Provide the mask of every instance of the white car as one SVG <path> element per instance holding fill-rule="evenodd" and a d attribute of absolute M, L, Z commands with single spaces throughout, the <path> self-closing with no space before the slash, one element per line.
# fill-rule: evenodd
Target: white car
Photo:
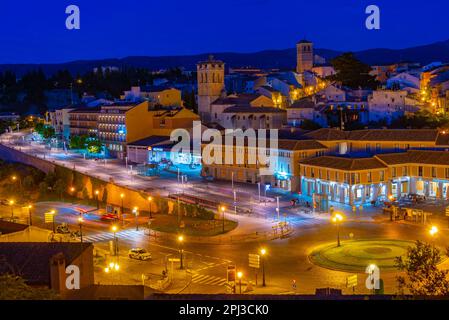
<path fill-rule="evenodd" d="M 142 260 L 145 261 L 151 259 L 151 253 L 146 251 L 145 249 L 138 248 L 134 248 L 130 250 L 129 249 L 128 255 L 130 259 Z"/>

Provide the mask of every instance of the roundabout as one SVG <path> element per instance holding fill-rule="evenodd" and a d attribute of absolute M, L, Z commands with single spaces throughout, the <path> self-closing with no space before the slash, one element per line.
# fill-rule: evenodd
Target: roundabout
<path fill-rule="evenodd" d="M 321 267 L 334 270 L 352 272 L 365 272 L 366 267 L 372 264 L 377 265 L 381 270 L 388 271 L 392 271 L 396 270 L 395 257 L 406 256 L 408 247 L 414 246 L 415 241 L 397 240 L 382 239 L 380 240 L 352 240 L 342 242 L 340 247 L 334 243 L 323 245 L 315 248 L 309 256 L 310 261 L 314 264 Z"/>

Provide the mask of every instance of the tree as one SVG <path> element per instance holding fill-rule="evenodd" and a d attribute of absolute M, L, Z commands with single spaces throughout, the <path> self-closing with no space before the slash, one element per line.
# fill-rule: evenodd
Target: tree
<path fill-rule="evenodd" d="M 356 58 L 353 53 L 349 52 L 341 55 L 331 60 L 331 63 L 337 73 L 329 78 L 332 80 L 337 81 L 343 85 L 354 89 L 363 88 L 377 89 L 378 83 L 374 76 L 370 75 L 371 69 L 369 65 L 363 63 Z"/>
<path fill-rule="evenodd" d="M 96 154 L 101 153 L 103 145 L 102 144 L 99 140 L 95 138 L 92 138 L 88 140 L 87 145 L 87 149 L 89 153 L 91 153 Z"/>
<path fill-rule="evenodd" d="M 56 293 L 48 289 L 42 288 L 34 288 L 29 286 L 25 283 L 24 279 L 13 275 L 5 274 L 0 276 L 0 300 L 54 300 L 59 298 Z"/>
<path fill-rule="evenodd" d="M 48 190 L 48 184 L 44 181 L 38 184 L 40 185 L 38 186 L 40 195 L 42 196 L 46 194 Z"/>
<path fill-rule="evenodd" d="M 45 126 L 43 130 L 42 135 L 44 139 L 49 139 L 54 137 L 55 135 L 55 129 L 53 127 L 49 126 Z"/>
<path fill-rule="evenodd" d="M 25 190 L 30 191 L 33 189 L 34 185 L 34 179 L 32 175 L 27 175 L 23 180 L 23 188 L 24 186 Z"/>
<path fill-rule="evenodd" d="M 420 296 L 433 295 L 449 295 L 449 282 L 447 279 L 448 270 L 439 270 L 437 265 L 441 260 L 441 255 L 439 250 L 433 246 L 419 241 L 417 241 L 414 247 L 409 247 L 405 258 L 400 257 L 396 258 L 396 265 L 398 269 L 406 272 L 406 277 L 401 276 L 397 277 L 398 285 L 400 292 L 403 293 L 404 289 L 408 289 L 412 295 Z"/>
<path fill-rule="evenodd" d="M 61 200 L 64 193 L 67 189 L 68 187 L 66 182 L 62 179 L 58 179 L 55 184 L 53 188 L 54 188 L 55 193 L 59 194 L 58 195 Z"/>
<path fill-rule="evenodd" d="M 70 149 L 82 149 L 86 148 L 86 142 L 88 137 L 86 135 L 83 135 L 79 136 L 71 136 L 70 139 L 69 145 Z"/>

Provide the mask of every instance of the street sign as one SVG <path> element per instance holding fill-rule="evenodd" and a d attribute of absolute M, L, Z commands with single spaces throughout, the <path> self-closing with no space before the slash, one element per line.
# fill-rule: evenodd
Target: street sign
<path fill-rule="evenodd" d="M 356 287 L 358 282 L 358 278 L 357 275 L 352 275 L 347 277 L 346 284 L 347 288 Z"/>
<path fill-rule="evenodd" d="M 235 282 L 236 278 L 236 266 L 234 265 L 229 265 L 227 268 L 227 282 Z"/>
<path fill-rule="evenodd" d="M 168 261 L 171 262 L 180 262 L 180 258 L 169 258 Z"/>
<path fill-rule="evenodd" d="M 260 268 L 260 256 L 257 254 L 250 254 L 248 255 L 249 263 L 249 267 L 250 267 L 258 269 Z"/>
<path fill-rule="evenodd" d="M 444 215 L 449 216 L 449 207 L 446 207 L 445 213 L 447 213 Z"/>
<path fill-rule="evenodd" d="M 48 212 L 44 214 L 45 219 L 45 223 L 52 223 L 54 222 L 54 218 L 55 214 L 50 212 Z"/>

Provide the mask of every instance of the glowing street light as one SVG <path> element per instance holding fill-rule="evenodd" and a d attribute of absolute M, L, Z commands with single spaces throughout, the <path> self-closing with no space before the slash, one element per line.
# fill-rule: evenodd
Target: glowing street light
<path fill-rule="evenodd" d="M 134 207 L 133 210 L 133 214 L 135 215 L 136 231 L 138 231 L 139 230 L 138 219 L 139 214 L 138 207 Z"/>
<path fill-rule="evenodd" d="M 15 203 L 15 202 L 14 200 L 10 200 L 9 203 L 9 204 L 11 208 L 11 219 L 15 218 L 14 217 L 14 207 L 13 207 Z"/>
<path fill-rule="evenodd" d="M 184 237 L 183 235 L 179 235 L 177 239 L 179 244 L 180 261 L 180 269 L 183 269 L 183 247 Z"/>
<path fill-rule="evenodd" d="M 121 199 L 121 215 L 123 215 L 124 211 L 124 200 L 123 200 L 125 196 L 122 192 L 120 195 Z"/>
<path fill-rule="evenodd" d="M 337 228 L 337 245 L 339 248 L 340 244 L 340 224 L 343 220 L 343 216 L 341 214 L 337 213 L 332 217 L 332 222 L 336 224 Z"/>
<path fill-rule="evenodd" d="M 221 206 L 220 211 L 221 209 L 222 215 L 222 233 L 225 233 L 225 212 L 226 208 L 225 206 Z"/>
<path fill-rule="evenodd" d="M 99 208 L 99 190 L 97 190 L 95 191 L 97 206 L 97 211 Z"/>
<path fill-rule="evenodd" d="M 434 253 L 435 250 L 435 241 L 436 235 L 437 235 L 439 231 L 437 226 L 434 225 L 430 228 L 429 233 L 432 239 L 432 247 Z"/>
<path fill-rule="evenodd" d="M 33 206 L 31 204 L 26 208 L 28 208 L 29 218 L 29 226 L 32 226 L 32 210 Z"/>
<path fill-rule="evenodd" d="M 260 251 L 261 258 L 262 262 L 262 277 L 263 275 L 262 282 L 262 286 L 264 287 L 266 286 L 265 273 L 265 257 L 267 253 L 267 250 L 265 248 L 261 248 Z"/>
<path fill-rule="evenodd" d="M 116 225 L 114 225 L 111 227 L 112 233 L 113 231 L 114 247 L 114 255 L 117 256 L 118 254 L 118 238 L 116 237 L 116 233 L 118 229 Z"/>
<path fill-rule="evenodd" d="M 429 231 L 429 234 L 433 237 L 435 237 L 439 230 L 438 229 L 436 226 L 432 226 Z"/>
<path fill-rule="evenodd" d="M 242 280 L 243 274 L 240 270 L 238 273 L 237 271 L 237 277 L 239 280 L 239 291 L 241 295 L 242 293 Z"/>

